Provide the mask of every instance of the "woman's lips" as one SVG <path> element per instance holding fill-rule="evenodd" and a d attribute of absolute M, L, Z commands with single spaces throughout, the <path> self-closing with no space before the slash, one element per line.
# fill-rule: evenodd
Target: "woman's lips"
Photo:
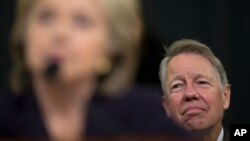
<path fill-rule="evenodd" d="M 58 64 L 62 62 L 63 61 L 63 57 L 58 55 L 53 55 L 55 56 L 50 57 L 50 62 L 53 63 L 57 63 Z"/>

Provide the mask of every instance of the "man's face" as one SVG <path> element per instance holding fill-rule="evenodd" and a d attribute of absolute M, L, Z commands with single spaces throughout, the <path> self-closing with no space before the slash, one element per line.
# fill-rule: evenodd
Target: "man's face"
<path fill-rule="evenodd" d="M 222 88 L 220 86 L 220 82 L 218 78 L 215 70 L 209 61 L 205 58 L 199 55 L 191 54 L 180 54 L 171 59 L 167 67 L 167 78 L 165 78 L 166 82 L 167 93 L 163 100 L 163 105 L 168 116 L 172 119 L 178 124 L 183 127 L 187 130 L 194 131 L 199 131 L 208 129 L 217 126 L 221 126 L 221 121 L 223 117 L 224 110 L 228 109 L 230 100 L 230 89 L 228 85 Z"/>

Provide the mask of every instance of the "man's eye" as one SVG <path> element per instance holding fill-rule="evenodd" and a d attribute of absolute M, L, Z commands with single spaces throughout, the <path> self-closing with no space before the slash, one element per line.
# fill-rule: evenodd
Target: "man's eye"
<path fill-rule="evenodd" d="M 174 90 L 178 90 L 183 87 L 183 84 L 181 83 L 180 83 L 173 85 L 171 88 L 171 90 L 176 91 Z"/>
<path fill-rule="evenodd" d="M 202 86 L 206 86 L 210 84 L 206 81 L 198 81 L 198 85 Z"/>

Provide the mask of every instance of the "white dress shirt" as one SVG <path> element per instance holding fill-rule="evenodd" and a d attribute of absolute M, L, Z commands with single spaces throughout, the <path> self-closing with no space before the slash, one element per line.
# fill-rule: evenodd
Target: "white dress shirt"
<path fill-rule="evenodd" d="M 217 139 L 217 141 L 223 141 L 224 133 L 224 129 L 222 128 L 220 133 Z"/>

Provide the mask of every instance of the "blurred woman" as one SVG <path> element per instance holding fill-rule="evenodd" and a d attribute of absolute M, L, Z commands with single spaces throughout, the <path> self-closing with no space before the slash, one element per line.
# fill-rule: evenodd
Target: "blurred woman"
<path fill-rule="evenodd" d="M 132 0 L 27 0 L 17 0 L 16 20 L 13 29 L 11 44 L 11 49 L 13 64 L 11 75 L 11 90 L 18 95 L 13 105 L 10 109 L 12 110 L 11 116 L 4 125 L 6 134 L 10 136 L 33 137 L 46 136 L 53 140 L 80 140 L 86 132 L 89 104 L 94 94 L 98 92 L 108 95 L 115 95 L 119 93 L 125 93 L 133 84 L 138 64 L 139 43 L 141 34 L 141 26 L 138 1 Z"/>
<path fill-rule="evenodd" d="M 177 135 L 181 131 L 169 121 L 164 115 L 161 105 L 161 90 L 146 86 L 135 86 L 134 83 L 136 76 L 140 53 L 139 47 L 142 31 L 142 25 L 140 17 L 140 7 L 137 0 L 21 0 L 17 0 L 16 20 L 13 28 L 11 42 L 11 52 L 13 64 L 11 75 L 11 89 L 15 96 L 13 99 L 8 98 L 0 99 L 0 137 L 7 137 L 42 138 L 54 140 L 67 140 L 71 141 L 84 139 L 84 137 L 110 135 L 108 136 L 163 134 Z"/>

